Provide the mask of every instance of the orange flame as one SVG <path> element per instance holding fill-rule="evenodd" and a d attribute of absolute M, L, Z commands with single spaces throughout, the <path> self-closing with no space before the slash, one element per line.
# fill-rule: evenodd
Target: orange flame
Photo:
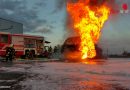
<path fill-rule="evenodd" d="M 79 1 L 74 3 L 68 2 L 67 5 L 67 10 L 73 21 L 75 32 L 76 30 L 79 34 L 81 39 L 80 47 L 82 60 L 83 59 L 88 58 L 92 58 L 96 56 L 95 44 L 96 44 L 99 39 L 101 30 L 102 26 L 103 28 L 104 23 L 108 18 L 110 11 L 109 7 L 107 7 L 107 5 L 103 4 L 105 5 L 97 6 L 90 6 L 89 4 L 89 0 L 79 0 Z"/>

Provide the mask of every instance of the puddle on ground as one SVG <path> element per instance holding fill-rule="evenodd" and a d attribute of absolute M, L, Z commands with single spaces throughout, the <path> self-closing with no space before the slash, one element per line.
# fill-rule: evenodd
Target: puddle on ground
<path fill-rule="evenodd" d="M 0 90 L 21 90 L 19 84 L 18 86 L 19 81 L 22 81 L 26 76 L 25 77 L 26 74 L 25 73 L 15 72 L 0 72 Z"/>

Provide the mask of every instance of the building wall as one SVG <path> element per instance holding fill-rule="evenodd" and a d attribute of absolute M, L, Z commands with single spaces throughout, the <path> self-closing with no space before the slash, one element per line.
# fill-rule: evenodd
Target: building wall
<path fill-rule="evenodd" d="M 0 19 L 0 32 L 8 32 L 12 34 L 23 34 L 23 25 L 24 24 L 20 23 L 13 21 L 1 18 Z"/>

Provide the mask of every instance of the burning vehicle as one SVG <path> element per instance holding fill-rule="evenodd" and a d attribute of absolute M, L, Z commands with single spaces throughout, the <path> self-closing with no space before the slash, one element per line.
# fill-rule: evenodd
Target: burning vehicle
<path fill-rule="evenodd" d="M 71 23 L 70 25 L 67 25 L 71 27 L 70 30 L 74 30 L 74 31 L 78 36 L 79 37 L 74 37 L 68 38 L 65 42 L 63 46 L 64 57 L 69 58 L 67 59 L 74 58 L 78 58 L 82 60 L 87 59 L 91 59 L 99 57 L 102 57 L 102 51 L 97 45 L 99 39 L 101 35 L 101 31 L 104 25 L 104 24 L 108 19 L 110 14 L 110 10 L 111 10 L 108 4 L 108 0 L 79 0 L 73 1 L 75 0 L 69 0 L 66 6 L 68 14 L 68 22 L 72 22 Z M 69 52 L 70 51 L 72 52 Z"/>
<path fill-rule="evenodd" d="M 81 60 L 82 56 L 81 53 L 82 55 L 82 53 L 80 49 L 80 44 L 81 40 L 80 37 L 76 36 L 75 37 L 71 37 L 67 38 L 62 46 L 61 51 L 62 55 L 63 55 L 62 59 L 69 60 L 69 61 L 73 61 L 77 62 L 78 61 L 83 61 Z M 98 48 L 98 45 L 95 44 L 95 48 L 96 52 L 97 53 L 95 57 L 91 58 L 94 59 L 99 59 L 104 58 L 103 53 L 102 55 L 102 50 L 99 46 Z M 90 58 L 86 58 L 83 60 L 88 59 L 92 59 Z"/>

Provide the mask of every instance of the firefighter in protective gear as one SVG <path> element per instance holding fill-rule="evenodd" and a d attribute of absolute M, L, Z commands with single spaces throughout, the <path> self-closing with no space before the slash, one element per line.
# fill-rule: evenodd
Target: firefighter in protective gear
<path fill-rule="evenodd" d="M 6 63 L 8 60 L 11 61 L 14 59 L 15 54 L 15 50 L 12 43 L 10 46 L 6 48 Z"/>

